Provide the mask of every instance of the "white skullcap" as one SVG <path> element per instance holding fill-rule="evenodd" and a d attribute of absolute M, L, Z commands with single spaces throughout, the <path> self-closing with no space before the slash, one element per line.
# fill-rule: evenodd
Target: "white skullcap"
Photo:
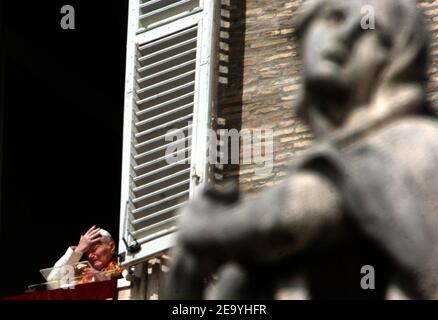
<path fill-rule="evenodd" d="M 106 237 L 111 239 L 112 241 L 113 239 L 110 233 L 107 231 L 103 229 L 101 229 L 100 232 L 100 234 L 102 237 Z"/>

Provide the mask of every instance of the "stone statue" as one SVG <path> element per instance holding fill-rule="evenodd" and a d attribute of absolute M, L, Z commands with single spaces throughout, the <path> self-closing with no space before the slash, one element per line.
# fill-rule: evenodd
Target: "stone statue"
<path fill-rule="evenodd" d="M 300 45 L 303 64 L 303 87 L 298 110 L 313 130 L 316 140 L 314 146 L 303 156 L 291 163 L 289 176 L 281 183 L 267 190 L 257 199 L 241 200 L 233 187 L 209 187 L 202 198 L 189 204 L 181 213 L 179 240 L 173 252 L 174 264 L 170 271 L 167 292 L 169 298 L 187 298 L 246 299 L 273 298 L 279 281 L 296 272 L 304 275 L 311 298 L 385 298 L 387 286 L 394 283 L 410 298 L 438 298 L 438 172 L 435 166 L 438 162 L 438 122 L 425 99 L 426 72 L 428 59 L 428 39 L 422 16 L 417 11 L 414 0 L 318 0 L 309 2 L 296 21 L 296 32 Z M 360 286 L 361 268 L 364 264 L 373 266 L 376 274 L 375 290 L 365 290 Z M 376 25 L 374 29 L 362 28 L 363 6 L 374 7 Z M 206 290 L 206 280 L 215 274 L 214 290 Z"/>

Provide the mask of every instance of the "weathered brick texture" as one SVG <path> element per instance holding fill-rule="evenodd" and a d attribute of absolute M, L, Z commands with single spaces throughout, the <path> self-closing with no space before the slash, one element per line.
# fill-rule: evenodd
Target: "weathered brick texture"
<path fill-rule="evenodd" d="M 296 155 L 303 152 L 312 142 L 312 135 L 308 128 L 299 120 L 294 112 L 294 105 L 300 85 L 299 67 L 300 61 L 297 55 L 296 43 L 293 37 L 292 19 L 305 0 L 222 0 L 223 16 L 224 20 L 222 24 L 221 69 L 222 83 L 219 89 L 219 101 L 217 113 L 219 120 L 219 128 L 254 129 L 274 129 L 274 167 L 271 174 L 256 175 L 254 164 L 229 165 L 216 170 L 218 178 L 236 178 L 243 192 L 253 192 L 277 182 L 286 175 L 286 164 Z M 431 23 L 432 37 L 432 57 L 430 71 L 429 96 L 434 106 L 438 106 L 438 64 L 438 0 L 419 1 L 418 5 L 425 13 Z"/>

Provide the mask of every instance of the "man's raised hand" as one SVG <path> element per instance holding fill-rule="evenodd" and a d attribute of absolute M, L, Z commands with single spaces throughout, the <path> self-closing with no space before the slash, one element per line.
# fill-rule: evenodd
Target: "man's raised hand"
<path fill-rule="evenodd" d="M 82 253 L 86 253 L 90 248 L 92 246 L 100 241 L 101 236 L 100 232 L 101 228 L 96 228 L 96 226 L 92 226 L 84 235 L 81 235 L 80 240 L 76 248 L 75 247 L 75 252 Z"/>

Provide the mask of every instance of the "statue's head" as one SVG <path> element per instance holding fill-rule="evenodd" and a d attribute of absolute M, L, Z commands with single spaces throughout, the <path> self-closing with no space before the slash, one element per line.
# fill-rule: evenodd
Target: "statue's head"
<path fill-rule="evenodd" d="M 303 91 L 299 108 L 300 113 L 318 133 L 322 134 L 344 125 L 357 110 L 368 112 L 382 112 L 382 108 L 391 109 L 393 104 L 389 102 L 393 96 L 404 94 L 408 95 L 409 112 L 418 111 L 425 106 L 424 97 L 426 78 L 428 43 L 422 16 L 417 10 L 414 0 L 310 0 L 303 12 L 297 16 L 296 32 L 300 45 L 303 64 Z M 385 109 L 383 113 L 391 111 Z"/>

